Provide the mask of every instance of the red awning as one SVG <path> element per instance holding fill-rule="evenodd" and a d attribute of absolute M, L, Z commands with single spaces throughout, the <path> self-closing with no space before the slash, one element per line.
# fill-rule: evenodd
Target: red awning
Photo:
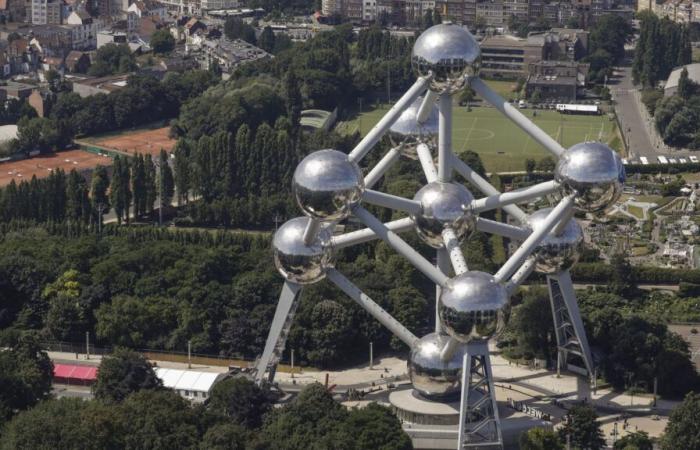
<path fill-rule="evenodd" d="M 66 382 L 69 384 L 73 382 L 83 383 L 86 382 L 91 382 L 96 380 L 97 372 L 97 367 L 81 365 L 61 364 L 54 364 L 54 378 L 62 382 Z"/>

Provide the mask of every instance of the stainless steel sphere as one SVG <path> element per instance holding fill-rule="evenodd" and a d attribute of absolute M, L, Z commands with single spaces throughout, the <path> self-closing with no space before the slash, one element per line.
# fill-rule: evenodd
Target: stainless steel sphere
<path fill-rule="evenodd" d="M 417 116 L 423 101 L 423 97 L 419 97 L 401 114 L 397 120 L 391 127 L 389 133 L 389 137 L 394 147 L 401 145 L 401 153 L 411 159 L 417 159 L 417 153 L 416 149 L 419 144 L 424 143 L 433 147 L 436 145 L 437 136 L 439 129 L 439 115 L 438 110 L 433 104 L 429 115 L 423 123 L 418 123 Z"/>
<path fill-rule="evenodd" d="M 492 275 L 477 271 L 468 271 L 449 280 L 447 288 L 443 289 L 439 299 L 438 310 L 439 317 L 444 330 L 451 336 L 464 343 L 474 340 L 487 339 L 502 331 L 505 321 L 505 315 L 508 304 L 508 296 L 503 285 L 497 282 Z"/>
<path fill-rule="evenodd" d="M 467 29 L 457 25 L 445 24 L 438 24 L 423 32 L 415 42 L 412 53 L 412 66 L 419 76 L 426 76 L 432 73 L 431 90 L 442 93 L 453 93 L 464 87 L 466 82 L 465 77 L 478 74 L 481 60 L 481 52 L 479 44 Z"/>
<path fill-rule="evenodd" d="M 533 254 L 536 262 L 535 270 L 540 273 L 547 274 L 553 274 L 570 268 L 578 261 L 584 240 L 582 228 L 576 220 L 577 219 L 571 218 L 560 234 L 556 235 L 549 233 L 536 249 Z M 528 217 L 527 224 L 530 229 L 534 231 L 541 227 L 552 208 L 545 208 L 535 212 Z"/>
<path fill-rule="evenodd" d="M 295 171 L 293 179 L 293 190 L 298 204 L 307 216 L 323 221 L 337 221 L 346 218 L 350 213 L 352 206 L 359 202 L 364 190 L 364 183 L 362 173 L 358 165 L 348 159 L 347 154 L 334 150 L 321 150 L 310 154 L 301 161 Z"/>
<path fill-rule="evenodd" d="M 462 240 L 474 229 L 475 217 L 466 207 L 473 201 L 473 197 L 469 190 L 460 184 L 435 181 L 426 185 L 417 192 L 414 199 L 422 204 L 422 212 L 411 216 L 415 223 L 415 228 L 420 238 L 431 247 L 440 248 L 444 246 L 442 231 L 447 227 L 452 227 L 458 239 Z"/>
<path fill-rule="evenodd" d="M 625 179 L 625 171 L 621 159 L 614 151 L 604 144 L 596 142 L 583 142 L 575 145 L 566 150 L 559 160 L 555 169 L 555 179 L 565 187 L 565 192 L 570 193 L 576 192 L 578 195 L 575 201 L 578 208 L 583 211 L 590 212 L 600 211 L 612 205 L 620 196 Z"/>
<path fill-rule="evenodd" d="M 424 396 L 430 398 L 442 399 L 460 394 L 461 389 L 461 373 L 463 357 L 466 351 L 466 346 L 460 345 L 449 360 L 443 361 L 440 356 L 441 351 L 449 340 L 449 336 L 443 334 L 431 333 L 420 339 L 418 343 L 412 348 L 408 362 L 408 370 L 410 379 L 415 390 Z"/>
<path fill-rule="evenodd" d="M 299 217 L 290 220 L 283 224 L 274 235 L 273 242 L 274 261 L 278 270 L 286 280 L 300 284 L 313 284 L 323 279 L 328 268 L 332 267 L 332 249 L 330 245 L 331 234 L 329 230 L 322 227 L 313 242 L 308 245 L 304 243 L 303 236 L 310 219 L 306 217 Z"/>

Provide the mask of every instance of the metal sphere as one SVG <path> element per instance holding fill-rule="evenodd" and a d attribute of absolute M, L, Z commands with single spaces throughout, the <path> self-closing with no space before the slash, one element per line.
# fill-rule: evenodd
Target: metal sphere
<path fill-rule="evenodd" d="M 463 88 L 466 82 L 465 77 L 478 75 L 481 59 L 481 52 L 479 44 L 467 29 L 457 25 L 445 24 L 438 24 L 423 32 L 415 42 L 412 53 L 412 66 L 419 76 L 426 76 L 432 73 L 431 89 L 437 92 L 451 94 Z"/>
<path fill-rule="evenodd" d="M 391 127 L 389 133 L 389 137 L 394 147 L 401 145 L 401 153 L 405 156 L 412 159 L 417 159 L 417 153 L 416 149 L 419 144 L 424 143 L 434 147 L 436 144 L 437 136 L 439 129 L 439 115 L 438 110 L 433 104 L 429 115 L 423 123 L 418 123 L 417 116 L 423 101 L 423 97 L 419 97 L 403 112 Z"/>
<path fill-rule="evenodd" d="M 327 149 L 314 152 L 303 159 L 296 168 L 293 179 L 293 190 L 298 204 L 307 216 L 323 221 L 337 221 L 346 218 L 350 213 L 351 208 L 360 201 L 364 188 L 364 180 L 359 166 L 355 162 L 348 160 L 348 155 L 339 151 Z"/>
<path fill-rule="evenodd" d="M 323 279 L 328 268 L 332 267 L 332 249 L 330 245 L 331 234 L 328 229 L 321 227 L 313 242 L 307 245 L 303 239 L 305 229 L 311 219 L 306 217 L 299 217 L 290 220 L 283 224 L 276 232 L 273 239 L 274 262 L 278 270 L 286 280 L 300 284 L 313 284 Z"/>
<path fill-rule="evenodd" d="M 570 268 L 578 261 L 584 240 L 582 228 L 575 218 L 571 218 L 559 235 L 549 233 L 540 244 L 533 253 L 536 263 L 535 270 L 540 273 L 547 274 L 553 274 Z M 552 208 L 545 208 L 535 212 L 528 217 L 527 224 L 530 229 L 534 231 L 541 227 Z"/>
<path fill-rule="evenodd" d="M 603 210 L 613 204 L 620 196 L 625 179 L 625 171 L 621 159 L 614 151 L 604 144 L 596 142 L 583 142 L 575 145 L 566 150 L 561 157 L 555 169 L 555 179 L 565 187 L 565 192 L 578 194 L 575 201 L 578 208 L 586 212 L 594 212 Z"/>
<path fill-rule="evenodd" d="M 463 357 L 466 352 L 466 346 L 460 344 L 449 360 L 443 361 L 440 356 L 441 351 L 450 339 L 448 335 L 431 333 L 420 339 L 418 343 L 412 348 L 408 362 L 408 370 L 410 379 L 415 390 L 427 398 L 443 399 L 449 397 L 453 397 L 461 392 L 461 374 Z"/>
<path fill-rule="evenodd" d="M 492 275 L 478 271 L 468 271 L 449 280 L 447 287 L 443 289 L 439 299 L 438 312 L 442 326 L 449 335 L 462 342 L 467 342 L 481 339 L 485 340 L 502 331 L 505 321 L 505 314 L 508 303 L 508 295 L 503 285 L 495 280 Z"/>
<path fill-rule="evenodd" d="M 465 209 L 473 200 L 473 196 L 467 188 L 460 184 L 452 183 L 447 183 L 436 181 L 426 185 L 417 192 L 414 199 L 422 204 L 422 211 L 411 216 L 415 223 L 415 228 L 420 238 L 431 247 L 438 248 L 445 247 L 441 232 L 447 227 L 451 227 L 460 241 L 464 238 L 474 229 L 475 218 L 469 210 Z"/>

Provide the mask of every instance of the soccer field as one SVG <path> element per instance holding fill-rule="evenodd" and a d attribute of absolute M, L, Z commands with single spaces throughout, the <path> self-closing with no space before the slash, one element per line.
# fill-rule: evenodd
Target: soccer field
<path fill-rule="evenodd" d="M 525 159 L 531 158 L 538 160 L 550 154 L 508 119 L 501 115 L 494 107 L 474 107 L 469 112 L 466 107 L 456 107 L 453 113 L 453 150 L 458 154 L 469 149 L 478 152 L 488 172 L 523 171 Z M 609 143 L 616 139 L 617 133 L 615 121 L 606 115 L 595 116 L 569 115 L 560 114 L 554 111 L 537 110 L 534 118 L 532 109 L 523 109 L 523 113 L 541 128 L 566 147 L 587 140 L 595 140 Z M 337 129 L 342 132 L 351 133 L 359 129 L 362 135 L 366 134 L 389 109 L 385 106 L 363 114 L 351 121 L 340 123 Z"/>

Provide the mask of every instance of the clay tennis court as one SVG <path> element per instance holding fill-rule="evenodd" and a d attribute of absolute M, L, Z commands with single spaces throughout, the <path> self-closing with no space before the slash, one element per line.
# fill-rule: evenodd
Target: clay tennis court
<path fill-rule="evenodd" d="M 53 170 L 62 169 L 68 174 L 73 168 L 80 172 L 85 170 L 94 168 L 98 165 L 111 166 L 113 162 L 112 158 L 106 156 L 102 156 L 79 150 L 70 150 L 56 153 L 41 155 L 24 160 L 0 163 L 0 186 L 6 186 L 14 179 L 17 184 L 23 180 L 30 181 L 33 176 L 40 178 L 48 177 Z"/>
<path fill-rule="evenodd" d="M 159 155 L 161 148 L 170 153 L 174 147 L 177 140 L 168 137 L 169 127 L 162 128 L 130 132 L 114 136 L 91 140 L 91 143 L 98 146 L 131 154 L 139 153 L 144 154 Z"/>

